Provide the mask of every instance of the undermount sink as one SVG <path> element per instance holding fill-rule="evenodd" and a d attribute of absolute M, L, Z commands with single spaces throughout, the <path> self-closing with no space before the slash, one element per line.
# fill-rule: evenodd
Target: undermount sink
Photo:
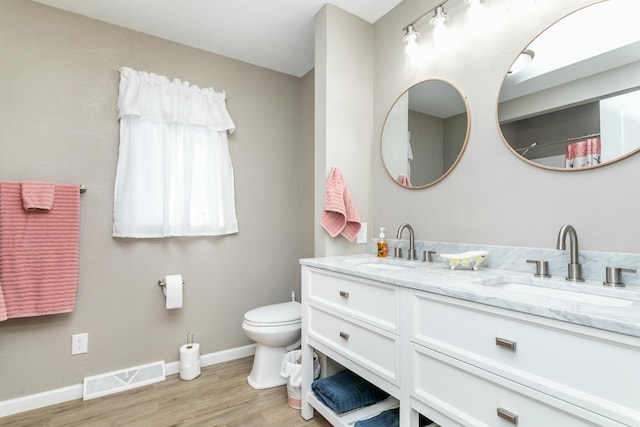
<path fill-rule="evenodd" d="M 359 266 L 367 268 L 373 268 L 383 270 L 390 270 L 394 271 L 403 270 L 411 268 L 413 268 L 413 266 L 401 265 L 392 264 L 376 262 L 368 262 L 370 263 L 359 264 Z"/>
<path fill-rule="evenodd" d="M 554 287 L 550 287 L 528 281 L 526 278 L 512 277 L 497 277 L 499 278 L 486 279 L 480 283 L 483 285 L 495 287 L 510 291 L 525 293 L 531 295 L 560 299 L 580 303 L 585 303 L 613 307 L 622 307 L 630 305 L 637 301 L 634 300 L 598 294 L 581 292 L 577 290 L 562 289 Z"/>
<path fill-rule="evenodd" d="M 380 270 L 391 271 L 399 271 L 414 268 L 420 266 L 420 263 L 413 261 L 391 258 L 392 259 L 384 258 L 365 258 L 367 259 L 353 260 L 348 263 L 360 268 Z"/>

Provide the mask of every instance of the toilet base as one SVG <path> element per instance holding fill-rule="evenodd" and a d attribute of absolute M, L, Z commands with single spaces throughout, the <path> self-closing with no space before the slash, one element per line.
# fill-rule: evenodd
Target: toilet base
<path fill-rule="evenodd" d="M 287 352 L 287 347 L 273 347 L 257 344 L 252 368 L 247 380 L 248 384 L 255 389 L 262 389 L 280 386 L 286 384 L 286 380 L 280 376 L 282 362 Z"/>

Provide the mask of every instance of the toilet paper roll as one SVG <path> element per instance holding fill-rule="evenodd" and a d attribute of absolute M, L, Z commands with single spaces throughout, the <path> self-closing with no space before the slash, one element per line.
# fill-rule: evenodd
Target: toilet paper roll
<path fill-rule="evenodd" d="M 200 362 L 200 347 L 198 343 L 193 343 L 190 349 L 188 344 L 182 345 L 180 348 L 180 358 L 181 364 L 190 365 Z"/>
<path fill-rule="evenodd" d="M 166 309 L 181 308 L 183 303 L 183 280 L 181 274 L 174 275 L 169 275 L 165 276 L 165 285 L 166 305 Z"/>
<path fill-rule="evenodd" d="M 193 343 L 189 349 L 189 344 L 182 345 L 180 348 L 180 378 L 184 380 L 190 380 L 195 378 L 201 374 L 200 351 L 200 347 L 198 343 Z"/>

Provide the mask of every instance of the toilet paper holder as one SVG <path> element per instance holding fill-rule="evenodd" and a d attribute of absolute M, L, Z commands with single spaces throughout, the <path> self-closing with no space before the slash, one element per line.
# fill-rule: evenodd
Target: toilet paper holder
<path fill-rule="evenodd" d="M 193 332 L 188 332 L 187 335 L 187 342 L 186 347 L 187 349 L 191 349 L 193 346 L 194 339 L 193 336 Z"/>
<path fill-rule="evenodd" d="M 161 279 L 159 280 L 158 281 L 158 286 L 163 287 L 167 286 L 166 285 L 165 279 Z M 185 284 L 185 282 L 183 278 L 182 283 L 184 286 Z"/>

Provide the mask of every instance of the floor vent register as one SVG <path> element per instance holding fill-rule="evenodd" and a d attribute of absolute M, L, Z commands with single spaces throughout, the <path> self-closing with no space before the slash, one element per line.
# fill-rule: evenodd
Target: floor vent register
<path fill-rule="evenodd" d="M 88 400 L 123 391 L 150 384 L 164 381 L 166 377 L 165 372 L 165 365 L 164 361 L 159 361 L 153 363 L 142 365 L 108 373 L 83 378 L 83 400 Z"/>

